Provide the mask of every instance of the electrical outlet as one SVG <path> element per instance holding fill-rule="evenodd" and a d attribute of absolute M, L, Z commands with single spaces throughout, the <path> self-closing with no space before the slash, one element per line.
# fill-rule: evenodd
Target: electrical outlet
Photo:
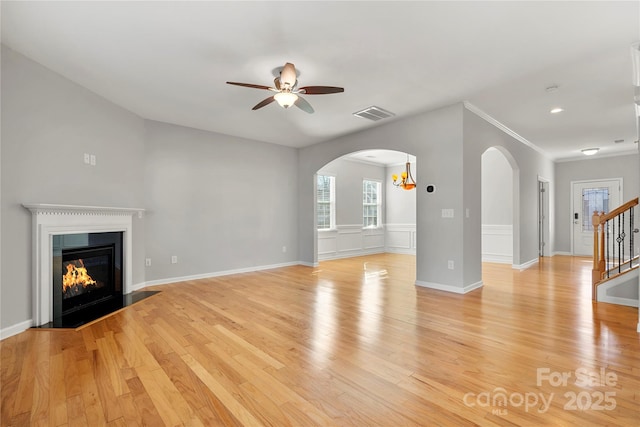
<path fill-rule="evenodd" d="M 151 258 L 146 258 L 145 261 L 145 266 L 150 267 L 151 265 Z"/>
<path fill-rule="evenodd" d="M 96 156 L 92 154 L 90 156 L 90 164 L 93 166 L 97 165 L 96 164 Z"/>
<path fill-rule="evenodd" d="M 448 269 L 453 270 L 454 268 L 454 261 L 452 260 L 448 260 Z"/>
<path fill-rule="evenodd" d="M 173 264 L 177 264 L 178 262 L 178 257 L 176 256 L 172 256 L 171 259 L 171 263 Z"/>

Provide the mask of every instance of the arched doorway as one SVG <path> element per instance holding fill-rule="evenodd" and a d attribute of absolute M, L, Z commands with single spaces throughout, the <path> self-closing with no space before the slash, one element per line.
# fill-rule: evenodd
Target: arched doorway
<path fill-rule="evenodd" d="M 416 157 L 398 151 L 377 149 L 360 151 L 344 155 L 326 164 L 316 172 L 314 197 L 315 201 L 314 219 L 315 225 L 317 257 L 318 261 L 387 252 L 402 253 L 415 255 L 416 247 L 416 191 L 407 191 L 394 187 L 391 174 L 401 174 L 408 158 L 412 175 L 416 180 Z"/>
<path fill-rule="evenodd" d="M 482 261 L 515 265 L 519 265 L 519 171 L 515 160 L 507 150 L 502 147 L 490 147 L 482 154 L 481 167 L 481 195 Z"/>

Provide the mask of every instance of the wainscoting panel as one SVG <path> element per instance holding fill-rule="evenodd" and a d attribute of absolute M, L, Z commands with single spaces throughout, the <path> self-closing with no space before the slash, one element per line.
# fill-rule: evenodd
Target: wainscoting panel
<path fill-rule="evenodd" d="M 324 255 L 335 254 L 337 251 L 337 230 L 325 230 L 321 231 L 318 231 L 318 254 L 319 258 L 324 259 L 323 257 Z"/>
<path fill-rule="evenodd" d="M 513 229 L 512 225 L 482 225 L 482 261 L 485 262 L 512 264 L 513 260 Z"/>
<path fill-rule="evenodd" d="M 415 255 L 416 251 L 416 228 L 415 224 L 387 224 L 385 227 L 385 252 L 394 253 L 410 254 Z"/>
<path fill-rule="evenodd" d="M 385 248 L 385 238 L 384 229 L 363 229 L 361 224 L 355 225 L 338 225 L 335 230 L 323 231 L 318 231 L 318 260 L 325 260 L 366 255 L 376 253 L 383 253 Z"/>

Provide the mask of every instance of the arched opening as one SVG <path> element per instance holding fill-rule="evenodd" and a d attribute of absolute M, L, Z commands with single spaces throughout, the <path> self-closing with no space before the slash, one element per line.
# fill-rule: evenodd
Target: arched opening
<path fill-rule="evenodd" d="M 415 255 L 416 247 L 416 190 L 404 190 L 395 186 L 392 179 L 393 174 L 401 175 L 409 160 L 412 177 L 417 180 L 415 156 L 400 151 L 376 149 L 359 151 L 344 155 L 326 164 L 317 171 L 315 176 L 314 215 L 317 260 L 319 261 L 389 252 Z"/>
<path fill-rule="evenodd" d="M 513 157 L 504 147 L 490 147 L 482 154 L 481 165 L 481 203 L 482 263 L 487 262 L 509 264 L 516 266 L 520 264 L 519 249 L 519 216 L 519 170 Z"/>

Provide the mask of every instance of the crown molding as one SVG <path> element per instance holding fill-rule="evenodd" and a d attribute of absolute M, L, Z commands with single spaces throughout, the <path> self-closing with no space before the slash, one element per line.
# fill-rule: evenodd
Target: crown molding
<path fill-rule="evenodd" d="M 555 161 L 554 157 L 550 155 L 550 154 L 534 144 L 511 129 L 488 114 L 476 106 L 467 101 L 463 102 L 465 108 L 476 115 L 520 142 L 536 151 L 551 161 Z"/>

